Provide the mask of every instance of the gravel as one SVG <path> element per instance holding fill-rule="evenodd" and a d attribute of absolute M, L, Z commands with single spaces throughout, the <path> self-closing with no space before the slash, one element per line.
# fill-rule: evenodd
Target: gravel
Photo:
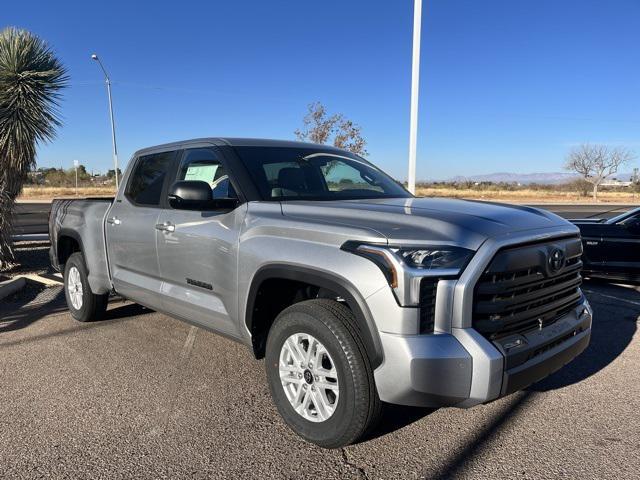
<path fill-rule="evenodd" d="M 48 304 L 52 307 L 57 306 L 64 300 L 64 294 L 61 286 L 49 286 L 27 279 L 25 287 L 13 294 L 0 300 L 0 315 L 4 312 L 13 312 L 18 309 L 39 307 Z M 16 259 L 16 265 L 2 274 L 8 278 L 18 275 L 52 273 L 49 257 L 50 242 L 32 241 L 15 242 L 14 248 Z"/>
<path fill-rule="evenodd" d="M 24 241 L 14 243 L 14 250 L 16 258 L 16 266 L 2 273 L 5 275 L 14 276 L 18 274 L 33 273 L 42 273 L 51 271 L 49 256 L 50 243 L 47 241 Z"/>

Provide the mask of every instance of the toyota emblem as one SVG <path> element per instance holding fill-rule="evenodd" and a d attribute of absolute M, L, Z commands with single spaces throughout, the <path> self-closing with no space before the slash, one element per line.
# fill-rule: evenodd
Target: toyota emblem
<path fill-rule="evenodd" d="M 549 256 L 549 265 L 551 273 L 556 273 L 564 267 L 566 262 L 566 259 L 564 251 L 556 247 Z"/>

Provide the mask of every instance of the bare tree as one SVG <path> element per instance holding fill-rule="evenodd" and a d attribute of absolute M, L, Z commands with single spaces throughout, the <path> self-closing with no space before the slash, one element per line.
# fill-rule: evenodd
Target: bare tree
<path fill-rule="evenodd" d="M 61 124 L 57 109 L 61 90 L 67 83 L 66 69 L 45 42 L 30 32 L 9 27 L 0 32 L 0 192 L 0 269 L 10 266 L 14 259 L 11 243 L 11 227 L 14 204 L 30 171 L 35 164 L 36 147 L 40 144 L 54 138 L 56 128 Z"/>
<path fill-rule="evenodd" d="M 322 144 L 332 143 L 336 147 L 345 149 L 359 155 L 367 156 L 366 142 L 362 136 L 361 127 L 339 113 L 338 114 L 328 115 L 325 107 L 319 102 L 315 102 L 308 105 L 308 111 L 303 120 L 303 129 L 297 129 L 294 133 L 299 140 Z"/>
<path fill-rule="evenodd" d="M 636 158 L 633 152 L 623 147 L 617 147 L 613 148 L 603 145 L 596 145 L 584 144 L 572 149 L 567 156 L 565 165 L 565 169 L 579 174 L 594 187 L 592 193 L 594 200 L 597 200 L 598 189 L 604 180 L 617 172 L 620 167 L 630 162 Z"/>

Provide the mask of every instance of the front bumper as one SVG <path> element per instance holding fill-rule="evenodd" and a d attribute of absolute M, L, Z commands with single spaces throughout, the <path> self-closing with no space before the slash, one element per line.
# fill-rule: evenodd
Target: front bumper
<path fill-rule="evenodd" d="M 576 309 L 573 313 L 558 320 L 549 326 L 523 335 L 514 335 L 499 340 L 494 343 L 504 357 L 504 373 L 500 392 L 501 396 L 506 395 L 522 389 L 548 376 L 568 363 L 585 350 L 590 341 L 592 316 L 590 306 L 585 302 Z"/>
<path fill-rule="evenodd" d="M 381 333 L 381 340 L 384 351 L 384 361 L 374 372 L 377 389 L 381 400 L 396 404 L 429 407 L 452 406 L 467 407 L 488 402 L 522 389 L 546 377 L 579 355 L 588 345 L 591 333 L 592 310 L 585 299 L 579 306 L 547 327 L 503 338 L 494 342 L 489 341 L 472 328 L 453 328 L 451 334 L 446 333 L 429 335 L 402 335 Z"/>

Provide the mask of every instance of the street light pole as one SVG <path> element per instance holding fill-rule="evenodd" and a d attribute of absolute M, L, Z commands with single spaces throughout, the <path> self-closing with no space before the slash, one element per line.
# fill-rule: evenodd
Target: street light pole
<path fill-rule="evenodd" d="M 117 149 L 115 129 L 115 123 L 114 119 L 112 101 L 111 84 L 110 79 L 104 67 L 97 54 L 92 54 L 91 58 L 96 61 L 97 61 L 104 74 L 107 88 L 109 108 L 110 119 L 112 135 L 113 155 L 114 165 L 115 171 L 115 175 L 116 191 L 119 187 L 118 172 L 118 166 Z"/>
<path fill-rule="evenodd" d="M 414 15 L 413 38 L 412 70 L 411 91 L 410 126 L 409 153 L 408 184 L 408 188 L 411 193 L 415 195 L 416 169 L 417 133 L 418 115 L 419 80 L 420 60 L 421 21 L 422 0 L 414 0 Z"/>

